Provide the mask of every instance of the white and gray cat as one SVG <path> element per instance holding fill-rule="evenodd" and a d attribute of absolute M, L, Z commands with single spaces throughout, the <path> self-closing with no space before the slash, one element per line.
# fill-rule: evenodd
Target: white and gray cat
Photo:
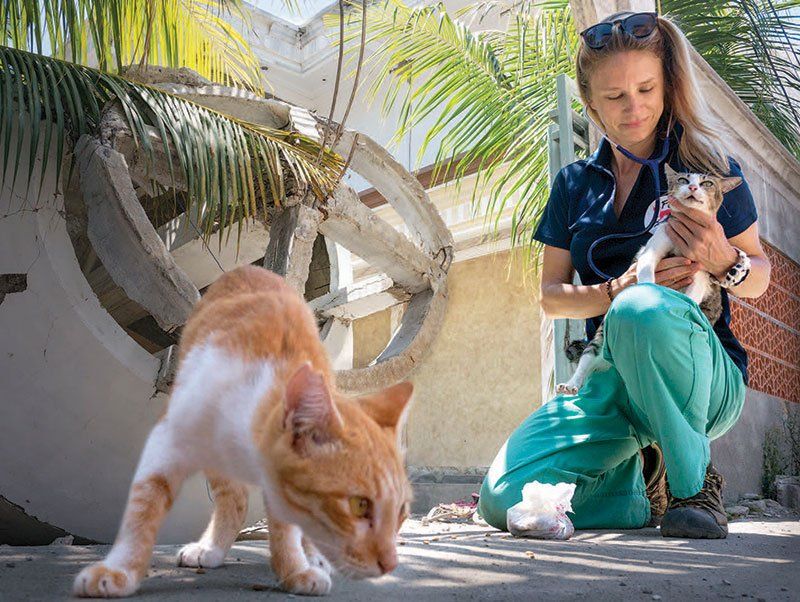
<path fill-rule="evenodd" d="M 669 195 L 679 202 L 670 209 L 678 214 L 681 206 L 692 207 L 714 217 L 722 203 L 724 194 L 741 183 L 741 177 L 718 177 L 706 174 L 674 171 L 669 165 L 665 165 Z M 570 361 L 578 361 L 577 369 L 568 382 L 557 385 L 557 393 L 576 394 L 590 374 L 606 364 L 600 354 L 604 339 L 603 324 L 600 324 L 591 342 L 573 341 L 566 350 Z M 655 283 L 656 266 L 662 259 L 676 255 L 677 251 L 667 234 L 666 219 L 655 226 L 652 236 L 635 257 L 638 283 Z M 695 273 L 692 283 L 680 290 L 695 301 L 712 324 L 718 320 L 722 311 L 720 285 L 706 270 Z"/>

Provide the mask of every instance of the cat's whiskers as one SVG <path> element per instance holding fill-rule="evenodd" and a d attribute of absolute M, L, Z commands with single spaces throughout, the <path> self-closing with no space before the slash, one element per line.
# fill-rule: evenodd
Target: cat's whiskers
<path fill-rule="evenodd" d="M 359 561 L 346 552 L 343 552 L 333 545 L 327 542 L 317 541 L 314 543 L 336 570 L 341 574 L 349 578 L 355 578 L 362 579 L 371 576 L 370 567 Z"/>
<path fill-rule="evenodd" d="M 336 570 L 343 574 L 348 570 L 348 565 L 342 560 L 345 555 L 339 547 L 326 541 L 315 540 L 314 543 L 320 551 Z"/>

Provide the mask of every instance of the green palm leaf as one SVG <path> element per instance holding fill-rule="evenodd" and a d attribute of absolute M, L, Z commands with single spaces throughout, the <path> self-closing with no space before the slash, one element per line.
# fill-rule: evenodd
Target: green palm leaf
<path fill-rule="evenodd" d="M 120 71 L 124 66 L 136 63 L 149 63 L 172 67 L 189 67 L 212 81 L 261 90 L 261 69 L 247 41 L 229 21 L 233 19 L 246 24 L 247 20 L 241 0 L 40 0 L 4 0 L 0 13 L 0 42 L 16 48 L 47 54 L 76 63 L 89 64 L 90 56 L 103 71 Z"/>
<path fill-rule="evenodd" d="M 770 0 L 715 0 L 699 3 L 688 0 L 662 0 L 662 9 L 678 23 L 692 44 L 710 65 L 786 147 L 791 152 L 800 159 L 800 63 L 800 12 L 800 0 L 777 2 Z"/>
<path fill-rule="evenodd" d="M 221 235 L 231 225 L 253 215 L 259 204 L 268 201 L 262 182 L 267 180 L 273 201 L 279 204 L 284 195 L 284 182 L 287 172 L 321 199 L 334 187 L 342 168 L 342 159 L 331 152 L 324 152 L 318 166 L 319 142 L 298 134 L 280 131 L 227 116 L 156 88 L 131 82 L 119 76 L 24 51 L 0 46 L 0 124 L 4 161 L 3 178 L 17 178 L 17 160 L 10 175 L 12 158 L 20 154 L 22 137 L 18 135 L 16 153 L 12 147 L 11 130 L 16 119 L 20 128 L 29 128 L 31 133 L 31 153 L 35 153 L 42 135 L 44 171 L 53 135 L 60 155 L 69 135 L 73 141 L 83 134 L 97 134 L 104 106 L 113 101 L 119 101 L 133 135 L 153 165 L 154 155 L 148 132 L 151 127 L 159 133 L 167 157 L 176 156 L 179 164 L 168 166 L 173 180 L 178 169 L 186 175 L 188 209 L 193 205 L 207 238 L 215 230 Z M 257 195 L 253 179 L 258 183 L 261 193 Z M 60 164 L 56 161 L 57 178 Z"/>
<path fill-rule="evenodd" d="M 513 12 L 505 32 L 472 33 L 462 22 L 450 17 L 441 5 L 410 9 L 397 0 L 370 5 L 368 41 L 375 83 L 369 92 L 373 97 L 383 91 L 383 109 L 388 112 L 398 105 L 402 119 L 395 136 L 397 140 L 428 117 L 436 117 L 421 143 L 418 158 L 433 144 L 437 145 L 434 180 L 446 169 L 459 180 L 477 164 L 479 168 L 472 192 L 473 203 L 486 194 L 489 206 L 488 216 L 497 223 L 507 204 L 518 198 L 512 217 L 512 238 L 515 244 L 529 243 L 533 224 L 547 197 L 547 128 L 550 113 L 556 107 L 555 76 L 561 72 L 572 73 L 577 37 L 566 0 L 532 11 Z M 351 5 L 347 40 L 355 38 L 360 6 Z"/>
<path fill-rule="evenodd" d="M 418 157 L 422 156 L 430 145 L 436 145 L 434 180 L 446 168 L 458 183 L 478 166 L 472 198 L 488 201 L 487 218 L 496 225 L 509 204 L 513 204 L 512 244 L 532 246 L 534 258 L 539 249 L 532 237 L 548 195 L 547 130 L 556 102 L 556 76 L 562 72 L 574 78 L 574 59 L 578 38 L 567 0 L 524 0 L 517 2 L 489 0 L 471 5 L 458 14 L 481 17 L 491 11 L 499 11 L 505 22 L 503 31 L 471 32 L 467 26 L 448 14 L 441 4 L 411 10 L 399 0 L 387 0 L 368 6 L 370 58 L 374 81 L 372 96 L 383 95 L 383 110 L 399 109 L 401 120 L 394 139 L 399 139 L 427 119 L 435 120 L 426 129 Z M 663 9 L 679 22 L 698 51 L 791 152 L 800 157 L 800 133 L 792 105 L 800 96 L 798 61 L 789 48 L 800 41 L 800 19 L 796 10 L 800 0 L 712 0 L 700 4 L 693 0 L 662 0 Z M 356 38 L 362 5 L 350 2 L 347 43 Z"/>

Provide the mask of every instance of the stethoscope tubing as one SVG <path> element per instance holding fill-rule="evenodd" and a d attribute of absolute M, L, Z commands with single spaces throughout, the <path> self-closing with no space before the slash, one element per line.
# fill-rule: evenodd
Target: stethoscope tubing
<path fill-rule="evenodd" d="M 620 145 L 614 142 L 603 132 L 603 137 L 626 157 L 642 165 L 646 166 L 651 170 L 657 193 L 656 203 L 660 204 L 661 193 L 659 171 L 660 163 L 665 160 L 669 151 L 669 141 L 672 118 L 671 115 L 659 157 L 652 159 L 644 159 L 635 155 Z M 597 267 L 593 260 L 593 252 L 598 245 L 610 239 L 624 239 L 638 237 L 650 232 L 657 223 L 660 212 L 660 207 L 656 206 L 649 224 L 642 231 L 631 233 L 614 233 L 603 236 L 592 243 L 587 252 L 587 263 L 594 273 L 605 281 L 610 280 L 614 277 L 605 273 Z"/>

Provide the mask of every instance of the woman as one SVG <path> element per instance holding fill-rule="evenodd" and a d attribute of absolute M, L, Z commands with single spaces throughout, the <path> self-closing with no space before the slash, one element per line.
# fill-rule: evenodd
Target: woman
<path fill-rule="evenodd" d="M 747 379 L 747 355 L 731 332 L 728 292 L 740 297 L 759 297 L 769 285 L 770 267 L 759 241 L 756 210 L 746 181 L 726 194 L 715 220 L 691 209 L 669 218 L 667 229 L 681 256 L 665 259 L 658 265 L 655 284 L 637 284 L 633 258 L 651 234 L 643 233 L 654 211 L 662 212 L 658 194 L 666 193 L 665 162 L 677 170 L 741 177 L 739 165 L 725 154 L 694 78 L 687 39 L 673 23 L 652 13 L 619 13 L 584 31 L 577 58 L 577 81 L 587 113 L 606 135 L 591 158 L 575 162 L 560 170 L 535 238 L 544 244 L 540 303 L 550 318 L 587 318 L 587 335 L 591 338 L 605 313 L 604 356 L 612 367 L 591 374 L 577 395 L 559 395 L 530 416 L 508 439 L 489 470 L 481 490 L 479 513 L 494 527 L 506 529 L 506 510 L 521 500 L 521 488 L 530 481 L 576 483 L 572 517 L 576 528 L 641 528 L 664 511 L 651 506 L 647 493 L 657 499 L 658 486 L 646 491 L 642 448 L 664 450 L 655 456 L 661 465 L 649 468 L 656 486 L 665 463 L 669 491 L 668 508 L 660 522 L 663 536 L 719 538 L 727 536 L 727 522 L 721 500 L 721 477 L 710 464 L 709 441 L 730 430 L 741 412 Z M 723 316 L 712 326 L 692 299 L 679 292 L 699 269 L 708 271 L 723 284 Z M 647 158 L 657 164 L 660 183 L 640 160 Z M 591 247 L 603 235 L 639 232 L 639 236 L 615 237 Z M 573 269 L 579 273 L 583 285 L 572 285 Z M 731 269 L 740 262 L 750 263 L 750 271 Z M 615 277 L 603 280 L 590 265 L 598 271 Z"/>

